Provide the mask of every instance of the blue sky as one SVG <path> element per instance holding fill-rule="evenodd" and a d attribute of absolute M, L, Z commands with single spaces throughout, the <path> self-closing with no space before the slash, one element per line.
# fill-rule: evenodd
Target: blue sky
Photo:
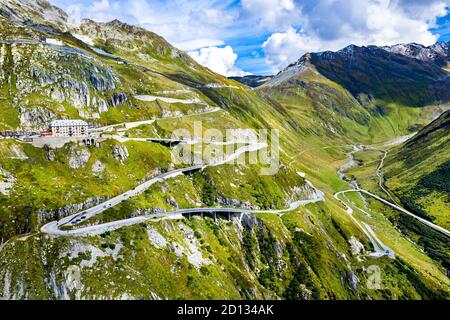
<path fill-rule="evenodd" d="M 164 37 L 175 46 L 186 51 L 200 63 L 223 75 L 266 74 L 274 74 L 296 60 L 309 51 L 337 50 L 350 44 L 365 45 L 388 45 L 413 42 L 430 45 L 437 41 L 450 41 L 450 17 L 449 12 L 450 0 L 170 0 L 51 0 L 49 1 L 67 11 L 76 24 L 83 18 L 90 18 L 102 22 L 117 19 L 149 29 Z"/>

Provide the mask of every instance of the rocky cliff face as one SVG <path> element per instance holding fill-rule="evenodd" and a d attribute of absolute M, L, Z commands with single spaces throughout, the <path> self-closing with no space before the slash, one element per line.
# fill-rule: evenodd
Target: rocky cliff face
<path fill-rule="evenodd" d="M 101 203 L 109 199 L 107 197 L 93 197 L 95 198 L 90 198 L 85 201 L 81 203 L 68 205 L 62 208 L 57 209 L 53 210 L 48 210 L 40 209 L 37 211 L 39 223 L 44 224 L 53 221 L 58 220 L 84 210 L 88 209 Z"/>
<path fill-rule="evenodd" d="M 72 146 L 70 150 L 70 154 L 68 162 L 68 166 L 72 169 L 78 169 L 84 166 L 89 160 L 91 155 L 88 149 L 84 147 L 80 147 Z"/>
<path fill-rule="evenodd" d="M 172 46 L 161 37 L 154 33 L 145 29 L 127 24 L 117 20 L 115 20 L 105 23 L 99 23 L 85 18 L 80 25 L 72 30 L 73 33 L 81 35 L 101 47 L 114 51 L 122 50 L 128 52 L 132 52 L 139 51 L 139 55 L 145 58 L 146 54 L 157 58 L 164 57 L 179 58 L 192 66 L 196 65 L 190 56 Z M 154 60 L 156 63 L 158 60 Z"/>
<path fill-rule="evenodd" d="M 432 63 L 438 63 L 447 64 L 449 60 L 450 56 L 450 47 L 449 42 L 440 42 L 428 47 L 418 44 L 413 43 L 409 44 L 400 44 L 391 46 L 381 47 L 385 50 L 389 52 L 424 61 Z"/>
<path fill-rule="evenodd" d="M 35 24 L 50 25 L 56 27 L 63 31 L 67 31 L 68 16 L 64 11 L 44 0 L 0 0 L 0 15 L 14 22 L 29 25 L 37 25 Z"/>
<path fill-rule="evenodd" d="M 94 61 L 82 53 L 62 48 L 57 50 L 46 45 L 2 44 L 0 51 L 9 53 L 0 56 L 4 76 L 0 78 L 2 83 L 10 87 L 13 92 L 13 105 L 19 109 L 21 127 L 25 129 L 46 129 L 50 120 L 56 118 L 56 113 L 64 112 L 69 106 L 84 112 L 85 116 L 90 116 L 94 113 L 98 114 L 107 111 L 109 107 L 117 107 L 127 101 L 127 94 L 122 92 L 118 93 L 113 91 L 120 85 L 119 79 L 107 65 Z M 5 73 L 10 74 L 7 79 Z M 55 104 L 59 104 L 55 111 Z"/>
<path fill-rule="evenodd" d="M 125 161 L 128 159 L 129 155 L 128 149 L 123 145 L 118 144 L 113 147 L 112 152 L 113 157 L 123 163 Z"/>

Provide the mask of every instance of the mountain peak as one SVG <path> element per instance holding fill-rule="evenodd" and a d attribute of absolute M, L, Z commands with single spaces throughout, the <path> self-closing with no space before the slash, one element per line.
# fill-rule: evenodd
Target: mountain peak
<path fill-rule="evenodd" d="M 391 46 L 385 46 L 381 48 L 386 51 L 397 54 L 423 61 L 430 62 L 441 60 L 448 60 L 449 56 L 449 47 L 448 43 L 439 43 L 439 42 L 431 46 L 425 46 L 421 44 L 414 43 L 404 44 L 399 44 Z"/>
<path fill-rule="evenodd" d="M 55 27 L 62 31 L 68 31 L 68 16 L 64 11 L 45 0 L 0 0 L 0 15 L 15 23 L 24 24 L 40 24 Z"/>
<path fill-rule="evenodd" d="M 368 89 L 379 99 L 390 99 L 395 96 L 397 87 L 387 85 L 388 80 L 397 85 L 404 86 L 403 91 L 408 91 L 410 87 L 420 87 L 426 83 L 433 88 L 434 92 L 427 97 L 423 97 L 413 92 L 402 98 L 402 102 L 406 104 L 422 105 L 431 101 L 436 97 L 448 97 L 442 81 L 447 78 L 448 72 L 443 68 L 449 63 L 450 51 L 450 43 L 437 43 L 429 47 L 415 43 L 411 43 L 383 47 L 373 46 L 362 46 L 350 45 L 336 52 L 330 51 L 315 53 L 308 53 L 276 75 L 273 79 L 266 83 L 261 87 L 273 87 L 291 83 L 292 79 L 305 80 L 305 71 L 314 69 L 319 74 L 343 86 L 356 97 L 366 94 Z M 383 81 L 379 81 L 373 78 L 372 74 L 383 75 Z"/>

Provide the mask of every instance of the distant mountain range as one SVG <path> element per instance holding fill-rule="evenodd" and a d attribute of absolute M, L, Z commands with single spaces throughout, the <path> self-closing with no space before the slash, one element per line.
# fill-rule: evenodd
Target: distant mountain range
<path fill-rule="evenodd" d="M 263 76 L 251 75 L 247 75 L 249 76 L 237 77 L 230 77 L 230 79 L 235 80 L 250 87 L 256 88 L 266 83 L 271 80 L 274 76 Z"/>
<path fill-rule="evenodd" d="M 248 76 L 234 79 L 254 87 L 272 87 L 292 83 L 312 66 L 325 77 L 343 86 L 356 97 L 361 94 L 369 95 L 375 98 L 407 104 L 419 104 L 424 105 L 428 103 L 447 102 L 450 96 L 448 89 L 450 82 L 446 68 L 450 58 L 450 42 L 441 42 L 428 47 L 414 43 L 380 47 L 374 46 L 360 47 L 352 45 L 336 52 L 329 51 L 317 53 L 308 53 L 273 77 Z"/>

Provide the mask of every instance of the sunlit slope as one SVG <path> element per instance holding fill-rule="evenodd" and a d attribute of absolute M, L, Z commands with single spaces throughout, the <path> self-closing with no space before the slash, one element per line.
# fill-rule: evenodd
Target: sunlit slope
<path fill-rule="evenodd" d="M 386 161 L 386 170 L 387 186 L 401 199 L 402 203 L 420 215 L 433 219 L 435 223 L 450 229 L 450 192 L 449 188 L 450 174 L 450 112 L 448 111 L 422 130 L 413 138 L 391 152 Z"/>
<path fill-rule="evenodd" d="M 132 38 L 121 37 L 120 46 L 111 51 L 121 54 L 120 58 L 88 43 L 79 40 L 69 33 L 63 33 L 57 30 L 48 32 L 44 29 L 28 26 L 18 26 L 0 16 L 1 29 L 0 34 L 0 97 L 2 104 L 0 128 L 11 129 L 15 128 L 41 130 L 46 129 L 50 120 L 64 118 L 82 118 L 93 124 L 108 124 L 129 121 L 145 120 L 154 117 L 161 117 L 179 109 L 182 114 L 199 112 L 216 107 L 224 107 L 207 98 L 200 89 L 209 85 L 228 86 L 231 82 L 237 88 L 241 86 L 202 67 L 184 53 L 176 49 L 159 37 L 140 28 Z M 143 95 L 175 99 L 192 102 L 188 103 L 168 103 L 161 100 L 145 103 L 134 97 Z M 128 32 L 131 26 L 115 22 L 108 26 L 109 34 Z M 139 56 L 123 50 L 132 46 L 143 46 Z M 60 41 L 59 45 L 48 44 L 45 39 Z M 150 60 L 141 58 L 154 55 Z"/>
<path fill-rule="evenodd" d="M 447 71 L 437 64 L 429 67 L 422 61 L 394 55 L 399 61 L 391 61 L 388 53 L 381 49 L 367 50 L 363 48 L 353 49 L 360 54 L 351 55 L 349 47 L 336 53 L 308 54 L 256 90 L 261 95 L 284 107 L 293 119 L 301 119 L 302 125 L 308 127 L 310 132 L 319 132 L 323 135 L 344 137 L 350 140 L 369 144 L 388 140 L 393 137 L 412 132 L 446 108 Z"/>

